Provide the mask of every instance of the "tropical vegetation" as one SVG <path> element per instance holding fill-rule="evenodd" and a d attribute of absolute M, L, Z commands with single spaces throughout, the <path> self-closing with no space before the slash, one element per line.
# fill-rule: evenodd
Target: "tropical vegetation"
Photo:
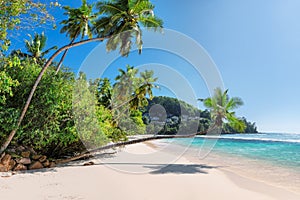
<path fill-rule="evenodd" d="M 153 15 L 151 11 L 154 7 L 149 0 L 136 1 L 134 0 L 117 0 L 119 1 L 99 2 L 96 8 L 100 10 L 97 14 L 97 21 L 93 29 L 95 34 L 94 38 L 84 40 L 82 37 L 80 41 L 75 43 L 71 43 L 60 48 L 45 62 L 29 94 L 23 109 L 21 112 L 15 128 L 12 129 L 6 141 L 2 145 L 0 149 L 0 153 L 6 149 L 12 140 L 24 119 L 33 97 L 38 86 L 47 69 L 50 67 L 56 57 L 62 52 L 77 46 L 96 41 L 103 41 L 107 38 L 107 50 L 116 50 L 119 46 L 121 55 L 127 56 L 132 46 L 132 39 L 136 37 L 136 42 L 140 51 L 142 47 L 141 32 L 140 25 L 143 25 L 147 27 L 154 26 L 154 31 L 162 27 L 162 21 Z M 83 0 L 83 6 L 77 9 L 78 13 L 82 13 L 82 11 L 88 7 L 85 0 Z M 70 25 L 66 32 L 71 34 L 71 29 L 76 28 Z M 73 25 L 73 20 L 68 20 L 65 24 L 68 28 L 67 24 L 69 23 Z M 90 19 L 86 19 L 85 24 L 87 25 Z M 102 23 L 102 19 L 106 19 L 106 23 Z M 82 23 L 74 23 L 81 27 Z M 88 13 L 91 9 L 87 9 Z M 113 20 L 118 19 L 117 22 Z"/>
<path fill-rule="evenodd" d="M 23 146 L 31 149 L 38 153 L 54 158 L 77 155 L 88 150 L 104 146 L 104 148 L 114 147 L 113 145 L 103 146 L 111 142 L 119 144 L 126 144 L 129 135 L 149 133 L 155 135 L 171 135 L 178 134 L 193 135 L 197 133 L 210 131 L 215 127 L 222 127 L 224 132 L 256 132 L 255 124 L 249 122 L 244 118 L 240 119 L 235 117 L 234 109 L 243 104 L 239 98 L 229 98 L 227 92 L 223 92 L 217 88 L 214 97 L 201 100 L 208 109 L 202 111 L 182 101 L 167 97 L 154 97 L 153 90 L 158 87 L 156 83 L 155 71 L 141 71 L 130 65 L 120 67 L 118 74 L 114 79 L 105 78 L 89 80 L 83 72 L 77 76 L 67 67 L 63 63 L 69 49 L 78 46 L 92 42 L 106 41 L 107 52 L 119 49 L 121 56 L 128 56 L 134 44 L 142 53 L 142 27 L 157 31 L 162 29 L 163 21 L 153 14 L 154 6 L 149 0 L 123 0 L 99 1 L 94 4 L 89 4 L 84 0 L 79 8 L 64 7 L 66 19 L 61 22 L 61 28 L 60 32 L 67 35 L 69 39 L 61 48 L 54 45 L 47 46 L 47 34 L 43 32 L 30 35 L 24 41 L 24 48 L 12 50 L 10 33 L 28 27 L 22 26 L 28 17 L 40 26 L 54 19 L 47 11 L 47 5 L 27 0 L 5 1 L 0 2 L 1 7 L 0 16 L 1 20 L 0 27 L 1 52 L 0 67 L 0 154 L 6 150 L 12 150 L 16 147 Z M 165 116 L 150 109 L 157 104 L 163 106 L 166 111 Z M 156 136 L 148 139 L 164 138 Z"/>

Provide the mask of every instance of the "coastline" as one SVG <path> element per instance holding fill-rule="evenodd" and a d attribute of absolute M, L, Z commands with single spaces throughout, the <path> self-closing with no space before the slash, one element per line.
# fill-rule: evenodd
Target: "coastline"
<path fill-rule="evenodd" d="M 176 161 L 167 166 L 164 159 L 171 157 L 173 154 L 163 147 L 161 142 L 156 141 L 127 146 L 113 156 L 97 157 L 91 159 L 95 164 L 91 166 L 82 166 L 86 161 L 75 162 L 68 165 L 48 170 L 32 171 L 18 174 L 9 178 L 0 178 L 0 199 L 100 199 L 128 199 L 132 200 L 149 199 L 165 200 L 202 199 L 259 199 L 263 200 L 280 199 L 298 199 L 299 196 L 283 189 L 268 185 L 249 178 L 240 176 L 220 166 L 201 160 L 195 161 L 186 153 L 180 157 L 176 157 Z M 156 153 L 157 160 L 147 159 L 147 156 Z M 140 160 L 135 160 L 128 157 L 129 154 L 139 156 Z M 176 148 L 174 145 L 170 148 Z M 138 171 L 142 173 L 133 173 Z"/>
<path fill-rule="evenodd" d="M 240 179 L 246 179 L 256 181 L 256 184 L 260 184 L 262 187 L 252 187 L 250 183 L 250 185 L 245 184 L 246 188 L 249 188 L 253 190 L 259 190 L 263 192 L 262 188 L 270 187 L 274 187 L 272 191 L 266 189 L 266 194 L 276 197 L 281 196 L 284 200 L 284 196 L 280 195 L 280 191 L 276 192 L 278 190 L 282 190 L 288 193 L 292 193 L 291 199 L 295 195 L 300 199 L 300 172 L 295 170 L 296 169 L 280 166 L 275 166 L 274 164 L 267 161 L 249 159 L 242 156 L 239 157 L 228 154 L 229 153 L 220 152 L 213 150 L 206 157 L 202 159 L 198 158 L 199 150 L 193 147 L 189 147 L 185 152 L 183 156 L 193 163 L 202 163 L 210 165 L 221 166 L 219 169 L 226 174 L 230 178 L 234 181 L 237 181 L 238 183 L 242 183 Z M 169 153 L 173 152 L 175 148 L 182 149 L 186 148 L 181 145 L 176 143 L 172 143 L 172 147 Z M 164 142 L 156 142 L 157 146 L 163 147 L 165 145 Z"/>

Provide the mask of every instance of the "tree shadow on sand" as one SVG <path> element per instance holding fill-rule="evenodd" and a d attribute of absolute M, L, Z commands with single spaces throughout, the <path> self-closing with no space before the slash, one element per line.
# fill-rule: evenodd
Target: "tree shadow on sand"
<path fill-rule="evenodd" d="M 150 166 L 146 166 L 144 167 L 152 169 L 154 170 L 149 173 L 152 174 L 164 174 L 168 173 L 179 174 L 194 174 L 199 173 L 204 174 L 208 174 L 207 170 L 215 168 L 217 168 L 217 167 L 205 165 L 195 164 L 172 164 L 165 166 L 166 165 Z"/>

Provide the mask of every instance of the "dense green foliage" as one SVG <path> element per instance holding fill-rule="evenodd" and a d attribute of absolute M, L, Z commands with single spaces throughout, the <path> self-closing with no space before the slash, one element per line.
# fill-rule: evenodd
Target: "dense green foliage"
<path fill-rule="evenodd" d="M 18 111 L 19 115 L 16 126 L 11 125 L 11 131 L 6 140 L 1 146 L 0 152 L 2 153 L 8 146 L 11 142 L 18 130 L 21 129 L 20 125 L 26 121 L 25 116 L 28 110 L 32 108 L 32 100 L 40 82 L 46 71 L 51 65 L 54 59 L 60 52 L 65 51 L 58 65 L 54 76 L 58 74 L 62 62 L 67 53 L 68 49 L 77 46 L 94 41 L 102 41 L 108 38 L 107 47 L 108 51 L 120 48 L 120 55 L 127 56 L 131 48 L 134 37 L 140 51 L 142 47 L 142 42 L 141 37 L 142 33 L 140 26 L 148 28 L 154 26 L 155 30 L 162 27 L 162 21 L 153 15 L 153 11 L 154 7 L 149 0 L 143 0 L 139 1 L 131 0 L 122 0 L 97 3 L 97 8 L 100 12 L 93 14 L 93 5 L 88 5 L 86 0 L 83 0 L 81 8 L 76 8 L 64 7 L 68 18 L 60 23 L 63 25 L 61 32 L 66 34 L 72 39 L 71 43 L 57 50 L 49 60 L 44 61 L 42 57 L 53 48 L 42 52 L 45 42 L 44 34 L 36 34 L 30 41 L 26 41 L 26 47 L 29 54 L 25 54 L 19 51 L 14 51 L 12 55 L 16 55 L 20 58 L 23 57 L 22 62 L 30 62 L 43 68 L 36 75 L 37 77 L 32 86 L 32 91 L 28 85 L 29 93 L 21 93 L 28 94 L 27 101 L 25 96 L 21 99 L 23 103 L 23 109 Z M 10 41 L 7 37 L 7 30 L 14 30 L 21 21 L 21 15 L 26 14 L 37 19 L 45 13 L 47 17 L 52 16 L 47 13 L 45 5 L 38 3 L 36 4 L 32 1 L 17 1 L 12 2 L 8 1 L 2 1 L 1 4 L 5 9 L 0 13 L 1 21 L 1 50 L 7 50 Z M 130 111 L 137 108 L 146 102 L 144 95 L 148 94 L 151 96 L 149 89 L 153 86 L 147 83 L 136 89 L 136 95 L 130 99 Z M 0 93 L 13 95 L 11 88 L 15 80 L 4 71 L 1 76 L 4 83 Z M 128 102 L 124 102 L 113 109 L 113 114 L 115 114 L 115 110 L 122 108 Z M 74 40 L 80 35 L 82 36 L 79 42 L 75 45 L 73 45 Z M 35 9 L 42 9 L 36 14 L 29 14 Z M 127 113 L 130 115 L 134 115 L 133 119 L 140 115 L 136 113 Z M 84 40 L 84 36 L 89 36 L 89 40 Z M 94 18 L 98 20 L 93 24 Z M 132 120 L 138 123 L 139 120 Z M 102 19 L 105 19 L 105 23 L 103 23 Z M 122 111 L 117 114 L 121 113 L 126 113 Z M 93 35 L 97 38 L 92 38 Z M 21 101 L 19 105 L 22 105 Z"/>
<path fill-rule="evenodd" d="M 126 71 L 120 70 L 120 74 L 117 78 L 113 87 L 107 78 L 103 79 L 97 79 L 93 81 L 87 81 L 83 73 L 76 80 L 74 73 L 64 70 L 55 75 L 55 67 L 51 66 L 45 75 L 39 87 L 26 116 L 19 130 L 13 140 L 11 145 L 23 145 L 31 147 L 40 153 L 55 157 L 81 151 L 85 147 L 91 148 L 98 147 L 105 144 L 110 141 L 115 141 L 126 140 L 128 135 L 139 134 L 145 133 L 146 126 L 143 122 L 142 113 L 139 109 L 145 107 L 135 98 L 144 99 L 153 85 L 151 81 L 156 79 L 152 78 L 153 72 L 142 72 L 138 75 L 138 70 L 128 66 Z M 7 133 L 13 128 L 21 109 L 35 79 L 42 68 L 32 58 L 20 59 L 15 56 L 10 56 L 6 58 L 7 63 L 2 61 L 1 70 L 5 70 L 10 77 L 8 82 L 1 76 L 0 132 L 0 141 L 2 142 L 7 137 Z M 120 96 L 120 92 L 124 92 L 130 95 L 125 98 L 112 100 L 112 96 Z M 126 85 L 128 80 L 134 87 L 126 87 L 119 91 L 121 85 Z M 151 85 L 146 92 L 141 92 L 141 88 L 146 85 Z M 110 102 L 115 102 L 113 107 Z M 133 88 L 134 93 L 130 93 Z"/>
<path fill-rule="evenodd" d="M 124 69 L 120 69 L 119 74 L 112 83 L 108 78 L 88 80 L 83 72 L 77 77 L 66 68 L 59 69 L 68 49 L 61 49 L 66 51 L 58 64 L 46 59 L 45 55 L 57 47 L 55 46 L 45 50 L 47 38 L 44 33 L 36 33 L 24 42 L 27 53 L 20 50 L 14 50 L 8 55 L 2 54 L 9 46 L 10 42 L 8 32 L 21 28 L 24 15 L 35 22 L 40 23 L 53 18 L 47 13 L 45 4 L 24 0 L 4 1 L 0 2 L 1 9 L 0 16 L 1 21 L 0 28 L 1 51 L 0 64 L 0 147 L 11 133 L 18 130 L 12 137 L 11 146 L 21 145 L 32 148 L 39 153 L 52 157 L 71 155 L 81 152 L 86 148 L 95 148 L 110 142 L 125 141 L 129 135 L 140 134 L 184 134 L 205 131 L 216 122 L 216 115 L 227 119 L 223 125 L 223 133 L 241 131 L 232 122 L 244 122 L 247 132 L 256 132 L 255 124 L 247 122 L 245 118 L 241 119 L 234 118 L 234 113 L 226 111 L 236 108 L 240 103 L 235 98 L 229 99 L 226 92 L 219 95 L 225 104 L 217 104 L 214 98 L 209 98 L 204 101 L 209 110 L 201 111 L 182 101 L 167 97 L 159 97 L 153 98 L 152 90 L 156 87 L 153 71 L 140 72 L 135 68 L 129 65 Z M 141 26 L 158 30 L 162 27 L 162 21 L 153 14 L 154 5 L 147 0 L 118 0 L 106 2 L 100 1 L 96 7 L 99 12 L 94 13 L 93 5 L 89 5 L 83 0 L 80 8 L 64 7 L 68 18 L 61 22 L 62 27 L 61 32 L 66 34 L 71 40 L 70 46 L 78 37 L 82 43 L 86 35 L 89 39 L 94 36 L 108 38 L 106 46 L 108 51 L 120 49 L 120 54 L 124 56 L 128 55 L 133 44 L 133 37 L 140 52 L 142 47 L 142 35 Z M 166 109 L 166 113 L 153 110 L 149 112 L 157 103 Z M 31 101 L 28 97 L 35 83 L 39 85 Z M 26 101 L 30 105 L 28 110 L 23 112 Z M 225 114 L 216 108 L 224 107 Z M 26 113 L 24 121 L 19 113 Z M 40 83 L 36 82 L 39 75 L 41 79 Z M 39 73 L 48 67 L 44 74 Z"/>
<path fill-rule="evenodd" d="M 146 96 L 152 97 L 152 88 L 155 87 L 154 83 L 157 79 L 152 77 L 154 75 L 152 71 L 146 71 L 138 73 L 138 70 L 131 66 L 127 66 L 126 70 L 119 69 L 119 75 L 115 79 L 116 82 L 112 85 L 110 81 L 106 78 L 95 81 L 89 84 L 92 87 L 96 85 L 95 93 L 98 101 L 98 112 L 106 113 L 104 117 L 99 115 L 99 118 L 102 123 L 106 123 L 110 122 L 114 129 L 106 136 L 115 142 L 118 139 L 126 139 L 126 135 L 140 134 L 144 134 L 146 130 L 146 126 L 143 121 L 142 110 L 148 103 Z"/>
<path fill-rule="evenodd" d="M 72 93 L 74 81 L 74 74 L 70 72 L 65 71 L 54 77 L 54 69 L 50 68 L 43 79 L 36 95 L 33 101 L 21 127 L 13 141 L 14 145 L 20 144 L 33 147 L 36 150 L 48 154 L 51 152 L 55 155 L 57 154 L 69 145 L 79 141 L 76 132 L 72 118 Z M 5 115 L 0 119 L 4 119 L 0 126 L 1 139 L 0 141 L 4 141 L 7 133 L 11 130 L 15 123 L 21 109 L 34 81 L 41 69 L 41 67 L 32 60 L 28 59 L 20 60 L 11 66 L 7 66 L 8 63 L 2 63 L 1 69 L 6 68 L 6 72 L 14 81 L 20 83 L 11 88 L 11 93 L 4 94 L 6 101 L 1 104 L 1 115 Z M 7 60 L 12 60 L 17 59 L 16 57 L 8 57 Z"/>
<path fill-rule="evenodd" d="M 211 112 L 208 110 L 204 110 L 202 111 L 186 103 L 186 102 L 169 97 L 155 97 L 151 100 L 149 100 L 149 104 L 146 108 L 143 113 L 143 119 L 146 124 L 148 124 L 147 129 L 147 133 L 172 134 L 176 134 L 179 132 L 186 131 L 191 134 L 196 130 L 201 133 L 207 131 L 213 122 L 211 119 Z M 245 118 L 240 119 L 245 123 L 246 127 L 242 132 L 240 130 L 236 129 L 226 122 L 222 126 L 222 133 L 253 133 L 257 133 L 257 129 L 254 123 L 248 122 Z M 149 111 L 152 106 L 157 104 L 163 106 L 166 112 L 165 118 L 161 116 L 163 112 L 158 112 L 158 114 L 153 116 L 149 116 Z M 197 126 L 197 128 L 194 127 Z"/>

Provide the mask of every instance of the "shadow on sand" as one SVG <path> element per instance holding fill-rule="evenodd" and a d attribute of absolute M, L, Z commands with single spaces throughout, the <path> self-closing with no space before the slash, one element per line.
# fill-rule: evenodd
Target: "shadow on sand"
<path fill-rule="evenodd" d="M 208 172 L 207 170 L 215 168 L 217 168 L 217 167 L 199 164 L 170 164 L 166 166 L 165 165 L 149 166 L 144 166 L 151 169 L 154 170 L 149 173 L 152 174 L 164 174 L 168 173 L 179 174 L 194 174 L 199 173 L 204 174 L 208 174 Z"/>

